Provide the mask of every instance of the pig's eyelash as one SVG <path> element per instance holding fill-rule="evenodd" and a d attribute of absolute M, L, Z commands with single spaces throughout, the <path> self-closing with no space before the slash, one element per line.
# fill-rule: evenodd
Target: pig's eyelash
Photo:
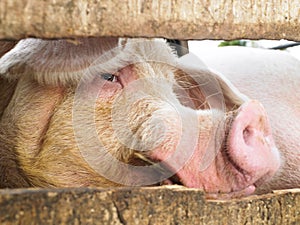
<path fill-rule="evenodd" d="M 115 75 L 111 73 L 103 73 L 99 76 L 101 76 L 101 78 L 107 81 L 111 82 L 115 83 L 113 82 L 118 82 L 118 77 Z"/>

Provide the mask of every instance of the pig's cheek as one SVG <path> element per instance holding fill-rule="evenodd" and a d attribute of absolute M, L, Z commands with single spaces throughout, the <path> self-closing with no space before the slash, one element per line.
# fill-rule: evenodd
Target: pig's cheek
<path fill-rule="evenodd" d="M 108 84 L 106 85 L 105 85 L 100 89 L 98 93 L 98 97 L 104 99 L 110 99 L 115 96 L 122 90 L 122 86 L 119 84 Z"/>
<path fill-rule="evenodd" d="M 110 99 L 122 90 L 122 85 L 118 82 L 111 82 L 97 79 L 93 81 L 95 82 L 90 83 L 89 87 L 89 91 L 93 93 L 93 95 L 97 95 L 98 97 L 99 98 L 103 100 L 108 99 Z"/>

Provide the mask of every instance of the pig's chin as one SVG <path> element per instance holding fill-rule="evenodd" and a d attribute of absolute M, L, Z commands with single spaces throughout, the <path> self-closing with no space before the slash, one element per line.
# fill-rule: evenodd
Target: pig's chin
<path fill-rule="evenodd" d="M 207 198 L 216 199 L 227 199 L 251 195 L 255 192 L 256 187 L 255 180 L 256 182 L 255 176 L 253 176 L 242 168 L 237 165 L 230 157 L 230 155 L 221 152 L 217 156 L 213 164 L 204 171 L 198 172 L 185 172 L 189 169 L 184 168 L 180 170 L 173 176 L 166 180 L 161 183 L 164 185 L 181 185 L 186 187 L 200 189 L 204 191 Z"/>
<path fill-rule="evenodd" d="M 212 164 L 204 171 L 199 171 L 199 167 L 195 169 L 192 163 L 188 163 L 171 177 L 162 182 L 163 185 L 181 185 L 190 188 L 195 188 L 203 190 L 205 193 L 207 198 L 214 199 L 227 199 L 248 196 L 255 193 L 256 187 L 259 186 L 267 181 L 272 177 L 273 173 L 269 168 L 260 168 L 266 172 L 255 171 L 259 168 L 235 162 L 235 157 L 230 154 L 230 152 L 223 149 L 219 153 Z"/>

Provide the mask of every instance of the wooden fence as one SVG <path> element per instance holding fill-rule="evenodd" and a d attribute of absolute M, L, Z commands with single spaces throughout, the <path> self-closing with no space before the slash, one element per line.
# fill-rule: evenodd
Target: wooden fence
<path fill-rule="evenodd" d="M 236 39 L 240 38 L 257 39 L 287 39 L 300 41 L 300 5 L 298 0 L 242 0 L 238 1 L 220 0 L 106 0 L 62 0 L 58 1 L 50 0 L 0 0 L 0 39 L 18 39 L 30 36 L 46 38 L 53 38 L 87 36 L 100 36 L 163 37 L 175 39 Z"/>
<path fill-rule="evenodd" d="M 163 37 L 175 39 L 232 39 L 244 38 L 251 39 L 286 39 L 300 41 L 300 6 L 299 1 L 295 0 L 284 1 L 280 0 L 244 0 L 239 1 L 215 0 L 115 0 L 0 0 L 0 40 L 15 40 L 27 37 L 52 38 L 69 38 L 87 36 L 158 37 Z M 92 189 L 88 188 L 70 189 L 32 189 L 0 190 L 0 224 L 149 224 L 300 224 L 300 190 L 286 190 L 259 196 L 253 196 L 240 199 L 221 201 L 206 200 L 200 190 L 175 187 L 134 188 L 112 189 Z"/>

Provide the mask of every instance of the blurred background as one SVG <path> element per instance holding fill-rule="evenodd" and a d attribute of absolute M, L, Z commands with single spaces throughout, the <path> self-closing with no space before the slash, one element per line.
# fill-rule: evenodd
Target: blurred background
<path fill-rule="evenodd" d="M 276 49 L 284 51 L 287 51 L 294 56 L 300 60 L 300 42 L 296 42 L 284 40 L 260 40 L 256 41 L 250 40 L 246 40 L 224 41 L 219 41 L 205 40 L 203 41 L 188 41 L 189 51 L 193 53 L 198 56 L 200 56 L 204 54 L 210 54 L 214 48 L 230 46 L 241 46 L 259 48 L 272 49 Z"/>

